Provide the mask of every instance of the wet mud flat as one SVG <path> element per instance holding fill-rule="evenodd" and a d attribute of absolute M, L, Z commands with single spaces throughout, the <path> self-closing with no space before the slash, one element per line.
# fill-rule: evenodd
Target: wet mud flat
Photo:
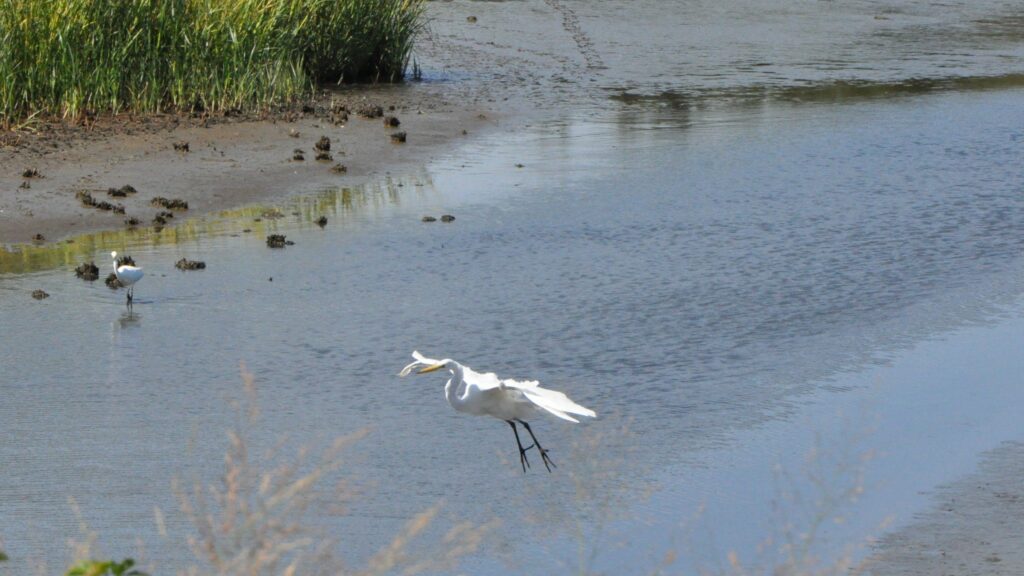
<path fill-rule="evenodd" d="M 1024 442 L 1007 442 L 984 455 L 978 470 L 970 475 L 935 491 L 933 508 L 917 516 L 911 524 L 896 532 L 884 536 L 876 546 L 877 552 L 866 562 L 870 573 L 879 576 L 919 576 L 947 574 L 1019 575 L 1024 567 L 1024 485 Z"/>
<path fill-rule="evenodd" d="M 163 227 L 174 224 L 167 211 L 179 212 L 179 216 L 200 216 L 256 202 L 276 200 L 333 186 L 355 186 L 394 171 L 400 172 L 424 164 L 451 144 L 496 125 L 477 109 L 461 109 L 438 98 L 414 96 L 396 85 L 392 90 L 349 88 L 323 99 L 319 105 L 271 118 L 224 118 L 213 121 L 164 117 L 133 122 L 121 119 L 91 131 L 88 127 L 57 127 L 35 134 L 6 134 L 0 157 L 0 244 L 28 243 L 34 240 L 59 241 L 77 233 L 148 225 Z M 395 146 L 393 125 L 354 113 L 370 101 L 401 121 L 403 130 L 410 135 L 407 145 Z M 298 148 L 318 152 L 319 161 L 294 153 Z M 343 171 L 321 160 L 328 159 L 343 162 Z M 332 143 L 328 154 L 324 143 Z"/>

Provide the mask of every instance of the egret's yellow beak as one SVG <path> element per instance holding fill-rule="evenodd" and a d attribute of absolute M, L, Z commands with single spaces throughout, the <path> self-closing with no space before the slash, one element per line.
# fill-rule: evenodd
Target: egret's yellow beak
<path fill-rule="evenodd" d="M 436 371 L 445 367 L 445 363 L 440 363 L 435 365 L 423 368 L 416 373 L 421 374 L 432 372 Z"/>

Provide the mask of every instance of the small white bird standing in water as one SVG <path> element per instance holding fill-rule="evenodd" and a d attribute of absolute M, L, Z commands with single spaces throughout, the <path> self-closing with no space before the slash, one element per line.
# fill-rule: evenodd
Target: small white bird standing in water
<path fill-rule="evenodd" d="M 142 268 L 130 265 L 118 265 L 117 252 L 113 251 L 111 254 L 115 276 L 121 284 L 127 288 L 127 305 L 131 306 L 133 298 L 133 285 L 141 279 L 144 274 Z"/>
<path fill-rule="evenodd" d="M 540 387 L 538 381 L 521 381 L 510 379 L 500 379 L 493 373 L 481 374 L 451 359 L 437 360 L 423 357 L 417 350 L 411 353 L 415 361 L 406 366 L 398 375 L 404 377 L 418 367 L 424 367 L 416 373 L 423 374 L 446 368 L 452 375 L 444 387 L 446 400 L 455 410 L 474 415 L 486 415 L 503 420 L 511 426 L 515 435 L 519 451 L 521 465 L 524 473 L 529 465 L 526 455 L 527 450 L 536 446 L 548 471 L 555 465 L 535 436 L 527 420 L 540 413 L 546 413 L 571 422 L 579 423 L 573 416 L 596 417 L 595 412 L 572 401 L 564 393 Z M 524 449 L 515 423 L 521 424 L 532 437 L 534 444 Z"/>

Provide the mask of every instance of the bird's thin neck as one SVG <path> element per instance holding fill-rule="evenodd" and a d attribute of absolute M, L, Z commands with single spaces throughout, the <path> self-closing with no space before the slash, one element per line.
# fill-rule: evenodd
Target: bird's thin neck
<path fill-rule="evenodd" d="M 463 410 L 465 403 L 464 397 L 462 395 L 464 383 L 464 371 L 461 365 L 454 363 L 450 368 L 452 376 L 445 385 L 445 397 L 449 404 L 456 410 Z"/>

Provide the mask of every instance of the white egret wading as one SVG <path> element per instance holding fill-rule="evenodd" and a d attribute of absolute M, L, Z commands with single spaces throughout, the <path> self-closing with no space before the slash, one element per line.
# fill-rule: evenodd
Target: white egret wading
<path fill-rule="evenodd" d="M 115 276 L 121 284 L 127 288 L 127 304 L 131 306 L 133 298 L 133 285 L 140 280 L 144 276 L 142 268 L 130 265 L 118 265 L 117 252 L 113 251 L 111 254 Z"/>
<path fill-rule="evenodd" d="M 420 366 L 418 374 L 428 373 L 445 368 L 453 375 L 447 382 L 444 389 L 447 401 L 457 411 L 479 416 L 486 415 L 505 421 L 511 426 L 516 438 L 522 468 L 524 473 L 529 466 L 526 452 L 535 446 L 540 453 L 544 464 L 549 472 L 554 464 L 535 436 L 527 420 L 539 414 L 547 414 L 578 424 L 577 416 L 595 418 L 597 413 L 570 400 L 564 393 L 540 387 L 538 381 L 521 381 L 510 379 L 500 379 L 493 373 L 481 374 L 451 359 L 436 360 L 424 357 L 416 350 L 412 354 L 415 361 L 406 366 L 398 375 L 404 377 Z M 532 437 L 533 445 L 524 448 L 518 435 L 517 423 L 522 425 Z"/>

